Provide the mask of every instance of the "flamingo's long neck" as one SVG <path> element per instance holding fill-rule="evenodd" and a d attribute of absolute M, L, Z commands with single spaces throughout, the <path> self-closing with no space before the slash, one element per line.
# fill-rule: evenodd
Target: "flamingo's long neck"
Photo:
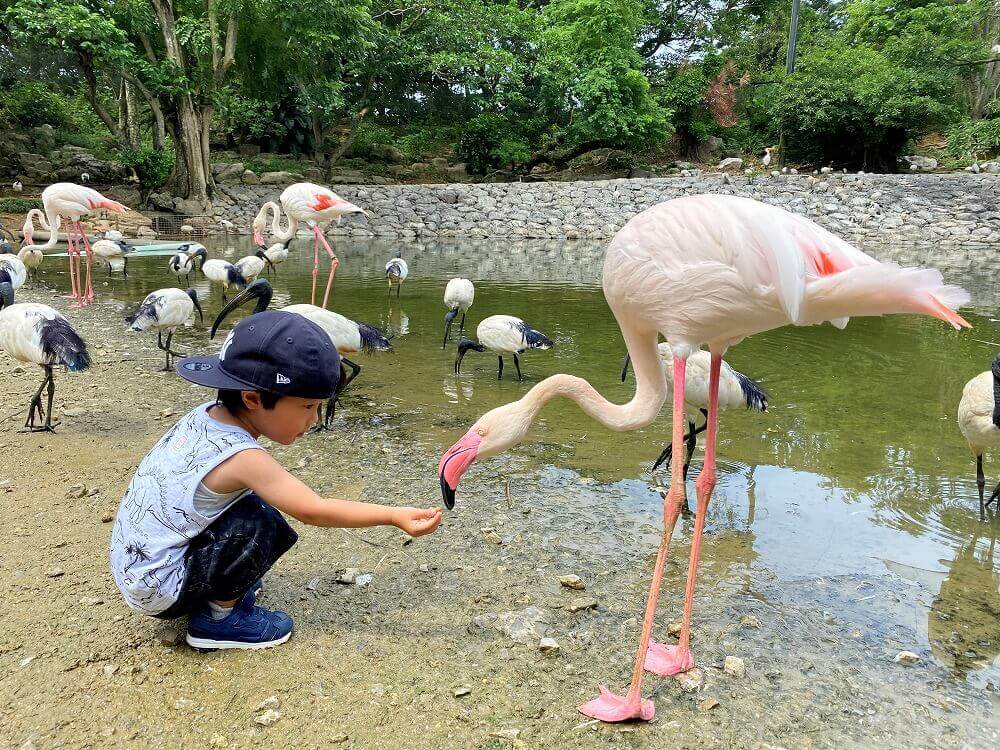
<path fill-rule="evenodd" d="M 283 242 L 287 241 L 293 238 L 297 232 L 298 222 L 296 218 L 290 213 L 286 212 L 287 222 L 286 228 L 283 231 L 280 226 L 281 208 L 276 204 L 272 202 L 267 204 L 272 212 L 272 220 L 271 227 L 272 233 L 278 241 Z"/>
<path fill-rule="evenodd" d="M 61 222 L 59 216 L 56 214 L 43 213 L 40 209 L 32 209 L 29 213 L 27 218 L 30 223 L 37 218 L 42 229 L 49 232 L 48 240 L 43 244 L 33 244 L 23 247 L 22 250 L 34 251 L 35 250 L 44 250 L 53 248 L 58 243 L 58 230 Z"/>
<path fill-rule="evenodd" d="M 617 431 L 624 431 L 641 428 L 652 422 L 657 416 L 667 395 L 666 381 L 658 359 L 656 332 L 630 334 L 623 329 L 635 371 L 637 386 L 634 397 L 626 404 L 616 405 L 607 400 L 587 381 L 578 377 L 562 374 L 547 378 L 531 389 L 521 400 L 531 422 L 536 419 L 542 406 L 553 398 L 560 396 L 572 399 L 591 417 L 610 429 Z"/>

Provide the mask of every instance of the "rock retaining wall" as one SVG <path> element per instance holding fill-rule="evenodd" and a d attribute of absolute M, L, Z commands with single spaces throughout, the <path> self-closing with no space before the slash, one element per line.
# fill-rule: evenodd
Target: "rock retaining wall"
<path fill-rule="evenodd" d="M 598 181 L 519 183 L 337 186 L 337 193 L 367 209 L 369 217 L 353 217 L 330 229 L 330 234 L 357 236 L 509 238 L 609 238 L 631 217 L 654 204 L 683 195 L 710 192 L 744 196 L 781 206 L 812 219 L 840 235 L 861 242 L 923 243 L 941 241 L 1000 246 L 1000 176 L 979 174 L 843 175 L 793 175 L 748 177 L 744 175 L 701 174 L 696 176 Z M 215 214 L 246 230 L 263 201 L 278 199 L 282 186 L 220 185 Z"/>

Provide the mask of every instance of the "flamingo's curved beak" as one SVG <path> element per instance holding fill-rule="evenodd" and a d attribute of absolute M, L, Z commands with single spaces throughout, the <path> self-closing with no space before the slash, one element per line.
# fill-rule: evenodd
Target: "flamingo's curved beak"
<path fill-rule="evenodd" d="M 261 247 L 265 245 L 264 239 L 260 230 L 254 228 L 253 239 L 256 246 Z"/>
<path fill-rule="evenodd" d="M 442 455 L 439 464 L 439 477 L 443 501 L 446 507 L 450 510 L 454 508 L 456 491 L 459 481 L 464 473 L 477 457 L 482 436 L 471 430 Z"/>

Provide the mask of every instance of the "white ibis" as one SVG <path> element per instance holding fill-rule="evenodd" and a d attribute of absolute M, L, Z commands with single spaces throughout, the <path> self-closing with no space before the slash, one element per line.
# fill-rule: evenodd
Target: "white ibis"
<path fill-rule="evenodd" d="M 27 269 L 25 264 L 18 256 L 11 253 L 0 254 L 0 296 L 5 298 L 4 305 L 11 305 L 14 301 L 14 294 L 24 283 L 27 277 Z"/>
<path fill-rule="evenodd" d="M 477 329 L 478 342 L 463 337 L 459 343 L 454 369 L 455 374 L 460 374 L 461 362 L 469 349 L 482 353 L 489 349 L 498 355 L 498 380 L 502 379 L 504 354 L 512 355 L 518 376 L 519 382 L 523 380 L 519 364 L 518 354 L 530 349 L 546 350 L 553 346 L 554 342 L 519 318 L 507 315 L 492 315 L 479 322 Z"/>
<path fill-rule="evenodd" d="M 225 219 L 221 219 L 218 221 L 219 225 L 223 227 L 224 231 L 228 233 L 236 231 L 236 225 L 232 222 Z"/>
<path fill-rule="evenodd" d="M 765 148 L 765 154 L 761 162 L 763 167 L 767 167 L 770 165 L 772 158 L 772 148 L 768 147 L 769 148 Z"/>
<path fill-rule="evenodd" d="M 628 693 L 621 697 L 601 687 L 599 696 L 578 708 L 583 714 L 605 721 L 654 718 L 654 704 L 641 696 L 643 669 L 666 675 L 687 671 L 695 665 L 690 646 L 691 620 L 702 534 L 716 477 L 718 399 L 722 357 L 728 348 L 749 336 L 787 324 L 806 325 L 830 321 L 843 328 L 850 316 L 905 312 L 932 315 L 960 329 L 969 325 L 955 310 L 970 299 L 963 289 L 945 285 L 939 271 L 929 268 L 905 268 L 876 261 L 802 216 L 746 198 L 723 195 L 692 195 L 658 204 L 630 219 L 611 241 L 605 257 L 602 282 L 606 299 L 620 327 L 636 372 L 636 396 L 621 406 L 605 400 L 585 379 L 559 374 L 541 381 L 519 400 L 487 412 L 440 458 L 439 475 L 444 501 L 451 508 L 461 476 L 476 459 L 496 455 L 521 442 L 547 402 L 557 397 L 571 398 L 592 418 L 614 431 L 640 429 L 655 420 L 666 398 L 667 387 L 657 349 L 658 334 L 664 335 L 674 355 L 672 484 L 664 499 L 664 522 Z M 704 345 L 711 351 L 708 424 L 704 466 L 696 482 L 697 510 L 689 561 L 682 628 L 677 646 L 649 643 L 671 534 L 685 499 L 682 464 L 687 359 Z"/>
<path fill-rule="evenodd" d="M 35 276 L 44 258 L 43 248 L 55 247 L 57 236 L 52 232 L 45 215 L 40 209 L 32 209 L 28 212 L 22 228 L 23 239 L 21 248 L 18 253 L 18 257 L 22 260 L 30 273 Z M 35 220 L 43 230 L 50 233 L 48 242 L 43 245 L 35 245 L 33 240 Z M 56 217 L 57 229 L 60 220 Z"/>
<path fill-rule="evenodd" d="M 85 183 L 89 182 L 91 178 L 90 177 L 89 173 L 85 172 L 83 172 L 80 176 L 81 182 Z"/>
<path fill-rule="evenodd" d="M 265 249 L 258 249 L 253 255 L 245 256 L 236 261 L 234 264 L 239 270 L 242 277 L 249 283 L 256 279 L 265 268 L 273 269 L 273 264 L 267 256 Z"/>
<path fill-rule="evenodd" d="M 211 259 L 202 261 L 201 270 L 209 281 L 222 287 L 222 299 L 226 301 L 226 293 L 230 286 L 235 286 L 241 289 L 245 288 L 248 282 L 236 265 L 220 259 Z"/>
<path fill-rule="evenodd" d="M 140 332 L 154 329 L 157 333 L 157 347 L 165 352 L 166 361 L 164 371 L 170 371 L 170 356 L 185 356 L 171 350 L 172 338 L 177 327 L 188 324 L 193 312 L 197 309 L 200 319 L 204 322 L 202 310 L 195 289 L 163 288 L 150 293 L 134 312 L 125 318 L 133 331 Z M 166 335 L 165 343 L 163 339 L 164 331 Z"/>
<path fill-rule="evenodd" d="M 316 429 L 329 429 L 332 423 L 336 403 L 340 395 L 361 371 L 362 367 L 347 358 L 347 354 L 385 352 L 392 350 L 389 339 L 376 327 L 354 321 L 327 309 L 309 304 L 293 304 L 281 310 L 301 315 L 320 326 L 329 337 L 341 356 L 341 371 L 336 393 L 327 402 L 326 414 Z M 265 311 L 269 305 L 274 291 L 266 279 L 258 279 L 229 301 L 219 313 L 211 329 L 210 338 L 214 337 L 219 326 L 232 310 L 251 299 L 257 299 L 253 314 Z M 348 374 L 345 365 L 353 370 Z"/>
<path fill-rule="evenodd" d="M 257 246 L 265 246 L 262 233 L 266 225 L 266 218 L 269 211 L 272 217 L 270 229 L 275 238 L 282 241 L 294 238 L 300 221 L 310 226 L 314 236 L 314 266 L 312 274 L 311 303 L 315 304 L 315 293 L 319 259 L 319 248 L 321 243 L 330 259 L 331 266 L 322 306 L 326 306 L 339 261 L 320 229 L 320 225 L 334 221 L 339 224 L 345 215 L 353 213 L 366 213 L 362 208 L 340 197 L 328 188 L 310 183 L 295 183 L 284 190 L 279 198 L 280 205 L 272 201 L 264 203 L 252 223 L 254 241 Z M 280 224 L 282 209 L 288 218 L 286 229 L 282 229 Z"/>
<path fill-rule="evenodd" d="M 966 439 L 976 462 L 977 483 L 980 506 L 980 519 L 985 520 L 985 509 L 1000 497 L 1000 482 L 991 494 L 989 500 L 984 502 L 984 492 L 985 480 L 983 469 L 983 455 L 986 450 L 1000 447 L 1000 354 L 993 359 L 990 371 L 983 372 L 968 381 L 964 388 L 958 411 L 958 420 L 960 431 Z"/>
<path fill-rule="evenodd" d="M 36 303 L 20 303 L 7 306 L 4 299 L 0 296 L 0 348 L 19 362 L 37 364 L 44 370 L 44 376 L 42 382 L 30 401 L 28 416 L 24 426 L 26 430 L 34 432 L 41 431 L 54 432 L 55 425 L 52 421 L 52 407 L 55 388 L 53 370 L 55 365 L 63 365 L 70 371 L 79 371 L 88 368 L 91 361 L 85 342 L 62 315 L 49 306 Z M 47 408 L 43 410 L 41 395 L 47 385 L 48 390 L 47 397 Z"/>
<path fill-rule="evenodd" d="M 176 253 L 172 256 L 168 262 L 168 269 L 178 277 L 184 276 L 186 283 L 189 283 L 189 273 L 196 269 L 195 260 L 200 258 L 200 262 L 202 267 L 208 258 L 207 251 L 205 247 L 199 243 L 186 243 L 179 246 Z"/>
<path fill-rule="evenodd" d="M 444 295 L 444 303 L 449 311 L 445 316 L 445 333 L 442 348 L 446 347 L 450 334 L 451 325 L 455 317 L 461 312 L 460 332 L 464 332 L 464 326 L 466 314 L 474 301 L 475 291 L 473 283 L 468 279 L 457 277 L 448 281 Z"/>
<path fill-rule="evenodd" d="M 394 280 L 397 285 L 397 298 L 398 300 L 402 285 L 408 275 L 408 266 L 405 260 L 400 257 L 395 257 L 386 263 L 385 268 L 385 272 L 388 284 L 389 293 L 390 295 Z"/>
<path fill-rule="evenodd" d="M 709 351 L 698 349 L 687 359 L 685 383 L 685 413 L 687 417 L 688 433 L 684 436 L 686 453 L 683 470 L 685 480 L 697 443 L 697 435 L 707 429 L 711 356 Z M 768 405 L 768 395 L 757 382 L 733 368 L 723 360 L 720 372 L 718 403 L 719 411 L 742 408 L 765 412 Z M 658 353 L 667 385 L 668 397 L 673 391 L 673 355 L 669 343 L 663 342 L 658 345 Z M 663 463 L 671 459 L 673 444 L 668 444 L 654 463 L 652 468 L 653 472 Z M 626 379 L 630 358 L 626 355 L 621 375 L 622 383 Z M 705 418 L 705 423 L 696 428 L 696 420 L 699 413 Z"/>
<path fill-rule="evenodd" d="M 132 249 L 123 239 L 113 240 L 106 236 L 92 244 L 92 250 L 94 255 L 104 260 L 107 264 L 109 278 L 113 271 L 121 271 L 124 277 L 127 277 L 127 255 Z"/>
<path fill-rule="evenodd" d="M 290 239 L 274 243 L 269 247 L 264 250 L 265 257 L 270 261 L 272 269 L 278 264 L 286 261 L 289 255 L 289 247 L 291 240 Z"/>
<path fill-rule="evenodd" d="M 12 190 L 17 193 L 23 192 L 23 185 L 21 181 L 17 180 L 12 183 Z"/>

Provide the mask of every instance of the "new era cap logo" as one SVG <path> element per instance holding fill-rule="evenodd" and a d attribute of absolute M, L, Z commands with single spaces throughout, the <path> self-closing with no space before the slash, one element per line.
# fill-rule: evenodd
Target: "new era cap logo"
<path fill-rule="evenodd" d="M 276 377 L 276 384 L 290 384 L 291 380 L 287 377 L 277 372 Z"/>

